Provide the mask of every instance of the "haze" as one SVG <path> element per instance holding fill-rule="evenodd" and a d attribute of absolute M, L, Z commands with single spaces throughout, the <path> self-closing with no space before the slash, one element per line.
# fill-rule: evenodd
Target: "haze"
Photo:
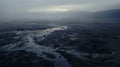
<path fill-rule="evenodd" d="M 77 12 L 93 12 L 102 11 L 106 10 L 119 9 L 120 4 L 120 0 L 0 0 L 0 20 L 3 21 L 21 20 L 36 20 L 40 19 L 49 20 L 55 20 L 68 17 L 69 16 L 65 16 L 64 14 L 71 14 L 71 13 L 73 14 Z M 61 15 L 62 12 L 63 15 Z"/>

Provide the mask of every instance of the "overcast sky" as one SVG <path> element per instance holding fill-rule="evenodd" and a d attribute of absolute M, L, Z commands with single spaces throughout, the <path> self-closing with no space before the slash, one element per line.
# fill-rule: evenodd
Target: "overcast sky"
<path fill-rule="evenodd" d="M 120 0 L 0 0 L 0 19 L 3 20 L 8 20 L 23 19 L 43 19 L 48 18 L 46 19 L 53 17 L 54 19 L 55 15 L 53 14 L 58 14 L 62 12 L 78 11 L 85 11 L 92 12 L 97 11 L 108 10 L 115 9 L 119 9 L 120 4 Z"/>

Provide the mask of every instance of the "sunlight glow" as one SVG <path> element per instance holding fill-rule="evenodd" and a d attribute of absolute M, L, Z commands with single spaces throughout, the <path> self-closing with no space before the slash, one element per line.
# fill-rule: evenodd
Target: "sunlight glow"
<path fill-rule="evenodd" d="M 65 12 L 70 11 L 70 9 L 65 8 L 53 7 L 55 8 L 51 7 L 53 8 L 40 9 L 41 8 L 31 9 L 30 8 L 29 12 L 43 12 L 52 13 Z"/>
<path fill-rule="evenodd" d="M 69 9 L 61 8 L 55 8 L 51 9 L 48 9 L 48 11 L 59 12 L 65 12 L 69 11 Z"/>
<path fill-rule="evenodd" d="M 41 12 L 52 13 L 65 12 L 71 11 L 74 10 L 87 10 L 85 8 L 89 7 L 87 6 L 89 5 L 59 5 L 61 6 L 56 6 L 46 7 L 38 8 L 34 8 L 27 10 L 30 12 Z"/>

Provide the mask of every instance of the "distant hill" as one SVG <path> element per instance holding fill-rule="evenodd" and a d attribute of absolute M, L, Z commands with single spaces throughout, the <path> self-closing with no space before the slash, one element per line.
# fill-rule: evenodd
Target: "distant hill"
<path fill-rule="evenodd" d="M 114 10 L 108 10 L 97 12 L 96 12 L 93 14 L 93 18 L 108 18 L 111 19 L 109 18 L 114 19 L 112 18 L 116 19 L 119 19 L 120 17 L 120 9 L 116 9 Z"/>
<path fill-rule="evenodd" d="M 94 12 L 77 12 L 73 13 L 68 17 L 63 19 L 64 21 L 71 22 L 119 22 L 120 20 L 120 9 L 117 9 L 113 10 L 109 10 Z"/>

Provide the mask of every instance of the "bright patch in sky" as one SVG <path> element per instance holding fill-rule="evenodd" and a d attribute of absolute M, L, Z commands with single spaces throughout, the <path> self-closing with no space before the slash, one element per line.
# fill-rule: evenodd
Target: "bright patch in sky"
<path fill-rule="evenodd" d="M 70 10 L 66 8 L 51 8 L 45 9 L 37 8 L 35 9 L 31 9 L 27 11 L 32 12 L 42 12 L 53 13 L 62 12 L 66 12 Z"/>
<path fill-rule="evenodd" d="M 50 11 L 57 12 L 66 12 L 70 10 L 66 8 L 67 9 L 63 8 L 55 8 L 51 9 L 47 9 Z"/>
<path fill-rule="evenodd" d="M 53 13 L 62 12 L 66 12 L 74 10 L 87 10 L 84 8 L 89 6 L 87 5 L 62 5 L 58 6 L 53 6 L 41 8 L 35 8 L 29 9 L 26 11 L 31 12 L 42 12 Z"/>

